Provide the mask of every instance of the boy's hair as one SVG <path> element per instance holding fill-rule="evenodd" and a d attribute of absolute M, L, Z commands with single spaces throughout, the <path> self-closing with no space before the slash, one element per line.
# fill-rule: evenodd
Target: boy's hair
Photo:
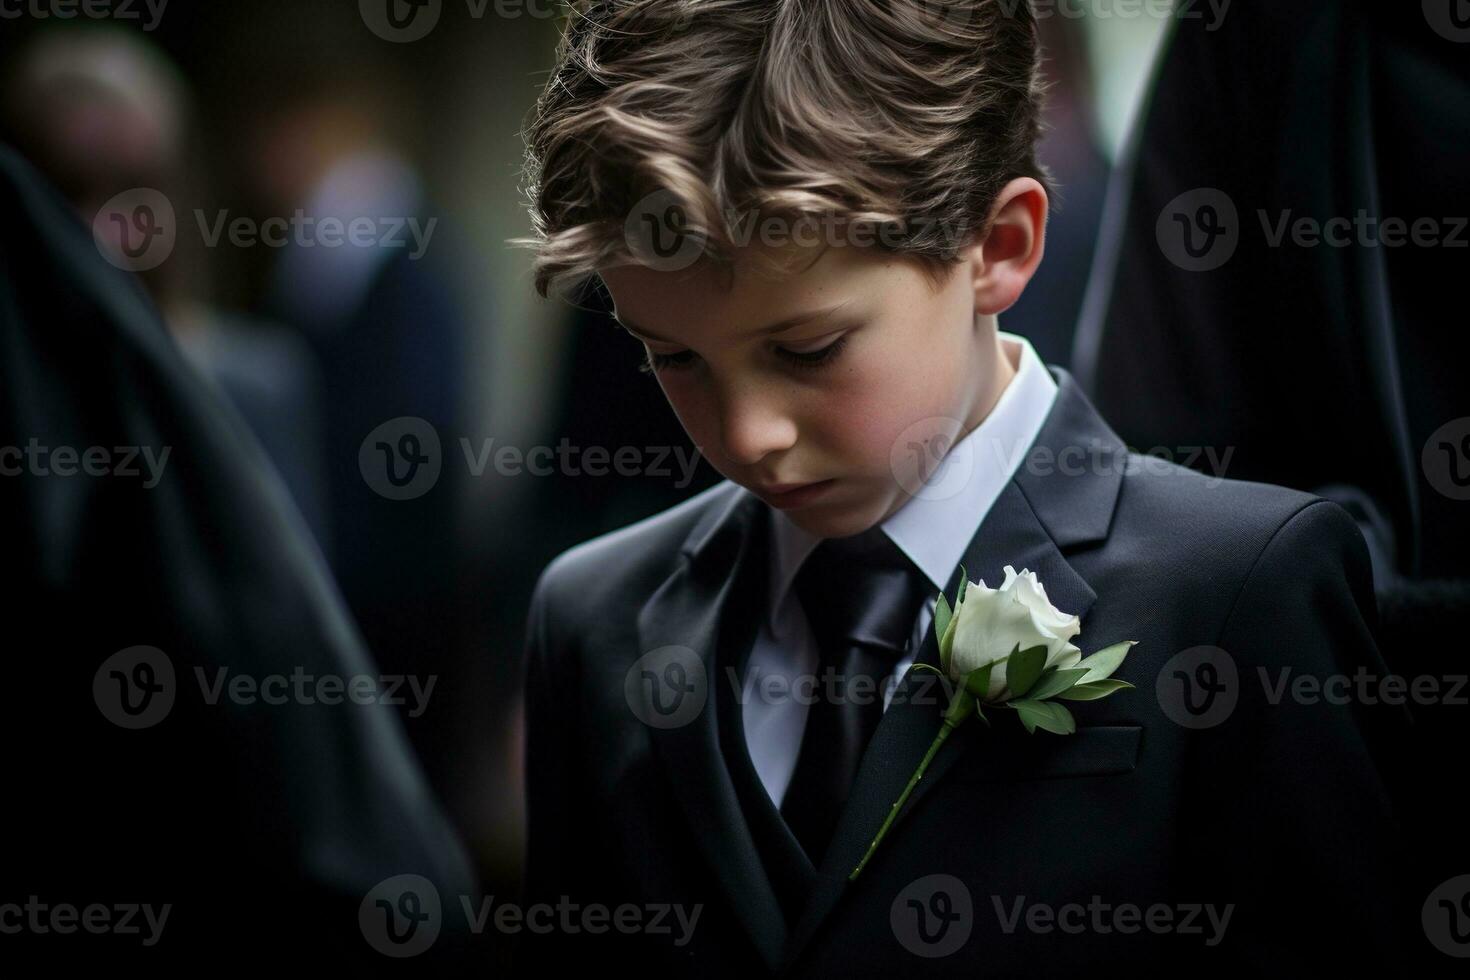
<path fill-rule="evenodd" d="M 728 259 L 750 215 L 796 223 L 819 217 L 844 229 L 866 224 L 877 246 L 918 262 L 936 286 L 963 247 L 981 233 L 998 191 L 1013 177 L 1032 176 L 1052 195 L 1051 175 L 1035 158 L 1043 96 L 1035 18 L 1027 0 L 574 0 L 558 49 L 557 64 L 528 124 L 525 178 L 535 236 L 512 242 L 534 248 L 535 287 L 543 298 L 553 286 L 587 283 L 598 267 L 639 260 L 624 228 L 652 195 L 682 212 L 683 231 L 698 237 L 701 256 Z"/>

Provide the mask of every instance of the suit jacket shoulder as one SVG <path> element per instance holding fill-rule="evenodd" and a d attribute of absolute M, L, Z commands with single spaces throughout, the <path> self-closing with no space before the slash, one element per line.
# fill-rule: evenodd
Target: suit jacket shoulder
<path fill-rule="evenodd" d="M 681 550 L 697 529 L 711 525 L 744 490 L 726 479 L 671 508 L 577 544 L 554 557 L 539 576 L 530 603 L 530 628 L 536 630 L 548 604 L 556 608 L 558 625 L 565 635 L 577 635 L 595 626 L 606 627 L 619 611 L 630 616 L 682 560 Z"/>
<path fill-rule="evenodd" d="M 1255 601 L 1264 581 L 1301 588 L 1330 581 L 1355 596 L 1366 610 L 1373 610 L 1371 565 L 1366 543 L 1354 518 L 1337 503 L 1317 495 L 1266 483 L 1213 477 L 1163 459 L 1130 453 L 1128 469 L 1121 486 L 1110 544 L 1127 548 L 1140 566 L 1166 570 L 1176 586 L 1170 591 L 1197 610 L 1212 609 L 1222 615 L 1217 633 L 1242 616 L 1241 604 Z M 1207 595 L 1215 601 L 1208 603 L 1196 602 Z"/>

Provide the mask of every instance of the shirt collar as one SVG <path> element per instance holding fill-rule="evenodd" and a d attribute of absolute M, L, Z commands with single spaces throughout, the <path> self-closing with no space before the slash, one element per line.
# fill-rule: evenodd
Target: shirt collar
<path fill-rule="evenodd" d="M 1017 371 L 984 421 L 953 446 L 925 484 L 936 492 L 913 495 L 881 525 L 884 531 L 928 578 L 935 592 L 943 589 L 956 568 L 970 540 L 1039 433 L 1057 392 L 1057 384 L 1026 338 L 1001 331 L 998 338 Z M 767 609 L 769 629 L 776 634 L 782 608 L 801 563 L 821 540 L 797 526 L 781 510 L 772 508 L 771 587 Z"/>

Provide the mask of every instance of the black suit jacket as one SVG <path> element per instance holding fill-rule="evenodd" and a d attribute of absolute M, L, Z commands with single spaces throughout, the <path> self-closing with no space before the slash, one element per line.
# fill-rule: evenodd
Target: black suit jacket
<path fill-rule="evenodd" d="M 1072 703 L 1076 733 L 1026 735 L 1008 709 L 962 726 L 940 751 L 862 876 L 846 881 L 940 727 L 944 692 L 913 673 L 899 686 L 866 753 L 832 845 L 818 869 L 805 860 L 758 781 L 743 745 L 727 667 L 740 675 L 765 600 L 767 505 L 728 480 L 675 508 L 562 553 L 543 572 L 534 591 L 526 649 L 528 843 L 524 903 L 570 903 L 549 930 L 518 935 L 520 966 L 621 964 L 669 975 L 897 976 L 913 969 L 938 975 L 1103 975 L 1126 968 L 1313 970 L 1336 959 L 1383 966 L 1402 957 L 1410 920 L 1399 889 L 1402 842 L 1385 771 L 1408 718 L 1401 706 L 1270 701 L 1281 676 L 1381 673 L 1368 554 L 1359 530 L 1339 505 L 1278 486 L 1220 480 L 1127 452 L 1065 371 L 1053 368 L 1061 389 L 1036 443 L 965 549 L 963 565 L 971 580 L 999 581 L 1004 564 L 1036 571 L 1055 606 L 1081 616 L 1084 653 L 1127 638 L 1138 641 L 1116 676 L 1137 686 L 1103 700 Z M 578 910 L 600 902 L 613 914 L 627 902 L 650 924 L 655 902 L 702 908 L 690 938 L 630 926 L 587 932 Z M 1163 902 L 1181 927 L 1193 902 L 1231 916 L 1216 943 L 1203 913 L 1175 931 L 1117 931 L 1110 910 L 1131 903 L 1141 911 Z M 1183 680 L 1225 685 L 1207 727 L 1183 724 Z M 1216 648 L 1215 672 L 1175 656 L 1202 646 Z M 932 626 L 917 658 L 938 663 Z M 1045 930 L 1047 906 L 1065 920 Z"/>

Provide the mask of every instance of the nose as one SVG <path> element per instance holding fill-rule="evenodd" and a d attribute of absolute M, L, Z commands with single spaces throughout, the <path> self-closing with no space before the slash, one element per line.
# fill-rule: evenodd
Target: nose
<path fill-rule="evenodd" d="M 768 454 L 790 448 L 795 442 L 797 428 L 776 386 L 756 381 L 744 381 L 726 389 L 721 398 L 721 436 L 726 457 L 742 465 L 749 466 L 758 463 Z"/>

